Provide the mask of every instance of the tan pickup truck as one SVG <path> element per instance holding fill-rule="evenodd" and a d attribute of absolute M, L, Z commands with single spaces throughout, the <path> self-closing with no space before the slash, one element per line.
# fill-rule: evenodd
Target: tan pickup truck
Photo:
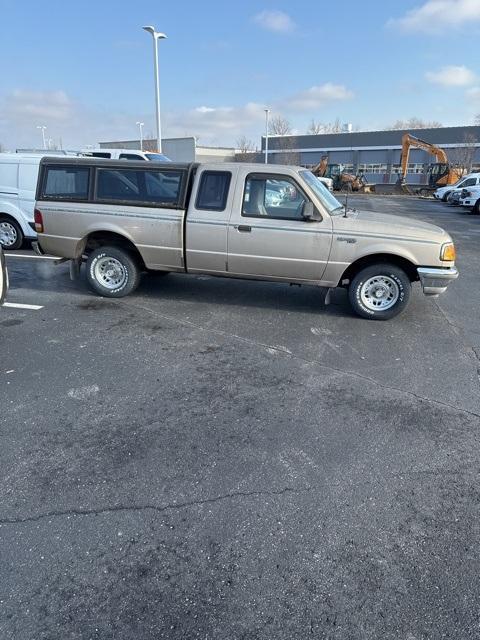
<path fill-rule="evenodd" d="M 300 167 L 257 164 L 176 164 L 45 157 L 41 163 L 37 193 L 35 222 L 38 239 L 37 250 L 72 260 L 72 273 L 78 273 L 81 263 L 85 261 L 88 282 L 98 294 L 108 297 L 123 297 L 136 289 L 143 271 L 180 272 L 315 285 L 328 288 L 347 287 L 353 309 L 364 318 L 389 319 L 407 307 L 412 283 L 419 281 L 426 295 L 440 294 L 459 275 L 454 265 L 455 252 L 451 237 L 441 228 L 415 220 L 390 215 L 350 210 L 339 202 L 311 172 Z"/>

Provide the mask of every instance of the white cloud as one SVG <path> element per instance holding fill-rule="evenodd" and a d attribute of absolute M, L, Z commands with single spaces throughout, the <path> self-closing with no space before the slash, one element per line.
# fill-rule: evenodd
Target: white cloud
<path fill-rule="evenodd" d="M 39 146 L 42 137 L 36 127 L 42 125 L 47 127 L 46 136 L 56 144 L 62 139 L 63 145 L 69 149 L 95 143 L 101 139 L 134 138 L 137 134 L 135 123 L 139 118 L 132 115 L 118 112 L 95 110 L 70 97 L 63 91 L 35 91 L 16 89 L 0 98 L 0 143 L 10 149 Z M 148 123 L 148 117 L 140 118 Z"/>
<path fill-rule="evenodd" d="M 41 134 L 35 127 L 44 124 L 47 128 L 46 136 L 58 144 L 60 137 L 65 148 L 81 148 L 100 141 L 136 139 L 138 132 L 135 122 L 139 120 L 145 122 L 145 136 L 150 135 L 154 130 L 152 113 L 131 113 L 95 108 L 85 104 L 60 90 L 37 92 L 17 89 L 0 97 L 0 142 L 9 149 L 38 146 L 41 142 Z M 232 146 L 241 134 L 258 140 L 264 128 L 266 105 L 254 102 L 244 104 L 219 106 L 208 104 L 201 104 L 190 109 L 164 110 L 162 115 L 163 133 L 166 137 L 198 136 L 201 144 Z M 351 98 L 353 94 L 344 86 L 331 83 L 326 83 L 268 103 L 272 112 L 292 119 L 292 123 L 304 115 L 315 115 L 315 111 L 327 104 Z"/>
<path fill-rule="evenodd" d="M 285 33 L 292 32 L 296 27 L 295 23 L 289 15 L 281 11 L 275 10 L 264 10 L 254 16 L 253 21 L 261 27 L 267 30 L 279 33 Z"/>
<path fill-rule="evenodd" d="M 447 65 L 436 71 L 430 71 L 425 74 L 426 79 L 431 83 L 441 85 L 447 87 L 458 87 L 471 85 L 475 82 L 476 78 L 475 74 L 471 70 L 464 66 Z"/>
<path fill-rule="evenodd" d="M 285 101 L 286 106 L 297 111 L 313 111 L 318 109 L 326 104 L 331 102 L 351 99 L 354 94 L 343 85 L 337 85 L 329 82 L 319 86 L 314 86 L 291 97 Z"/>
<path fill-rule="evenodd" d="M 468 23 L 470 24 L 475 21 L 480 21 L 480 0 L 429 0 L 422 5 L 408 11 L 403 17 L 396 19 L 391 19 L 388 24 L 393 26 L 397 26 L 406 31 L 436 33 Z"/>

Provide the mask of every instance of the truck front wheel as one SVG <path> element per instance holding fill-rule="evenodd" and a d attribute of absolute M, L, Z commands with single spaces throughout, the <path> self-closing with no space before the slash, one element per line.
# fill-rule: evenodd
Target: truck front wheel
<path fill-rule="evenodd" d="M 408 305 L 411 289 L 411 283 L 406 273 L 400 268 L 390 264 L 375 264 L 362 269 L 352 280 L 349 287 L 349 298 L 354 311 L 359 315 L 365 318 L 375 320 L 388 320 L 400 314 Z"/>
<path fill-rule="evenodd" d="M 91 288 L 97 293 L 102 296 L 112 298 L 118 298 L 126 296 L 133 292 L 138 287 L 140 280 L 140 270 L 138 264 L 129 252 L 122 248 L 110 246 L 105 246 L 96 249 L 90 254 L 87 263 L 87 280 Z"/>

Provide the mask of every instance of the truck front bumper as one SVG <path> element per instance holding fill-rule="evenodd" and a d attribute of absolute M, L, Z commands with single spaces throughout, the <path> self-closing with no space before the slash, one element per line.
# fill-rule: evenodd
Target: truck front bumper
<path fill-rule="evenodd" d="M 456 267 L 446 268 L 421 267 L 417 269 L 422 286 L 425 295 L 438 295 L 444 292 L 452 281 L 457 279 L 459 274 Z"/>

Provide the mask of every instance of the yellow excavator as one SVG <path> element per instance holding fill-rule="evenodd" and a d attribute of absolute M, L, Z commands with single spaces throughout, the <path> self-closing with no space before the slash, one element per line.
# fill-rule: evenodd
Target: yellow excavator
<path fill-rule="evenodd" d="M 329 164 L 327 155 L 321 157 L 320 163 L 311 170 L 314 175 L 321 177 L 331 178 L 333 181 L 333 186 L 334 190 L 349 191 L 359 191 L 364 190 L 366 184 L 366 180 L 363 174 L 353 175 L 344 171 L 342 164 Z"/>
<path fill-rule="evenodd" d="M 408 168 L 410 149 L 416 148 L 425 150 L 436 158 L 436 162 L 431 164 L 428 169 L 428 186 L 423 186 L 418 190 L 421 195 L 427 195 L 439 187 L 454 184 L 463 176 L 464 170 L 462 167 L 449 163 L 446 152 L 441 148 L 409 134 L 404 134 L 402 138 L 401 171 L 397 184 L 398 190 L 409 193 L 411 192 L 405 183 Z"/>

